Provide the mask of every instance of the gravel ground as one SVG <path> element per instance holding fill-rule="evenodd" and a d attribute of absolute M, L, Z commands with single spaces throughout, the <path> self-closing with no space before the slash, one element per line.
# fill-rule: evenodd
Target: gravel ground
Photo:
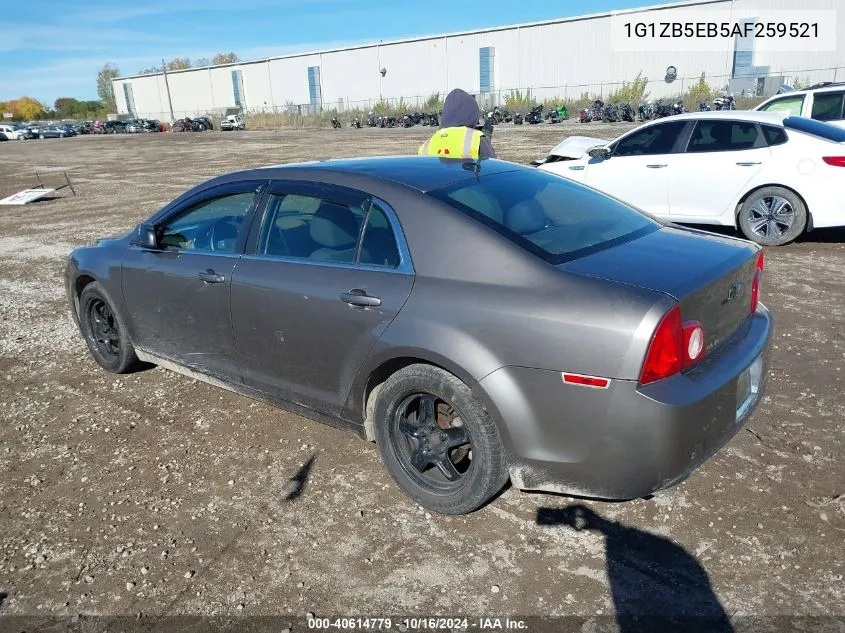
<path fill-rule="evenodd" d="M 427 128 L 90 137 L 0 144 L 0 198 L 34 183 L 36 170 L 47 181 L 66 170 L 79 194 L 19 207 L 0 207 L 0 523 L 0 630 L 15 616 L 38 616 L 44 619 L 75 616 L 282 615 L 303 631 L 303 614 L 408 615 L 573 615 L 592 619 L 593 630 L 612 624 L 607 615 L 670 613 L 725 614 L 741 622 L 785 626 L 785 621 L 762 616 L 845 616 L 845 499 L 843 366 L 845 362 L 845 231 L 819 231 L 788 247 L 768 250 L 762 297 L 777 318 L 770 387 L 751 424 L 684 484 L 644 501 L 602 503 L 508 489 L 490 505 L 467 517 L 452 518 L 427 514 L 400 493 L 383 470 L 373 446 L 334 429 L 160 369 L 122 377 L 106 374 L 92 361 L 67 312 L 62 281 L 65 256 L 71 248 L 125 230 L 192 185 L 220 173 L 256 165 L 334 157 L 415 152 Z M 571 133 L 614 137 L 624 126 L 571 124 L 497 128 L 493 142 L 502 158 L 527 162 Z M 590 516 L 585 529 L 570 528 L 576 511 Z"/>

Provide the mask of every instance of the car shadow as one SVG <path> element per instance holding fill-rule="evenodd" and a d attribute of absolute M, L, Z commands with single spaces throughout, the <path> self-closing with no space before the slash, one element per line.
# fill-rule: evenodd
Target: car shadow
<path fill-rule="evenodd" d="M 314 454 L 300 467 L 288 481 L 286 488 L 287 491 L 284 497 L 286 501 L 293 501 L 297 499 L 301 496 L 305 489 L 310 471 L 316 459 L 316 454 Z"/>
<path fill-rule="evenodd" d="M 537 509 L 536 523 L 542 526 L 565 526 L 579 531 L 590 530 L 603 534 L 605 538 L 606 568 L 614 603 L 618 630 L 622 633 L 629 633 L 645 631 L 732 632 L 733 627 L 717 596 L 713 592 L 707 572 L 695 558 L 678 545 L 665 538 L 602 517 L 584 505 L 576 504 L 560 509 L 542 508 Z"/>

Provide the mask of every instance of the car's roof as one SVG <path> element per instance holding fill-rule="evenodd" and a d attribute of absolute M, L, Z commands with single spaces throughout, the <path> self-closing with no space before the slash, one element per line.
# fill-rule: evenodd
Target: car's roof
<path fill-rule="evenodd" d="M 297 172 L 322 172 L 370 177 L 374 179 L 392 181 L 423 192 L 439 188 L 459 181 L 486 175 L 530 168 L 514 163 L 493 159 L 486 159 L 478 161 L 421 156 L 386 156 L 327 160 L 267 166 L 248 172 L 252 177 L 260 171 L 267 170 L 270 177 L 289 178 Z"/>
<path fill-rule="evenodd" d="M 692 112 L 667 117 L 669 120 L 704 119 L 721 119 L 744 120 L 780 125 L 787 115 L 782 113 L 739 110 L 722 110 L 720 111 Z M 668 120 L 665 118 L 656 121 L 663 121 Z"/>

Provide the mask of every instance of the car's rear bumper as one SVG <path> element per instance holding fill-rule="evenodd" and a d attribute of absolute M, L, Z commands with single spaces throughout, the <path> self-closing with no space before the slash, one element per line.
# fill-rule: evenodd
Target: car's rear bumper
<path fill-rule="evenodd" d="M 500 418 L 510 456 L 510 479 L 517 488 L 542 490 L 609 499 L 634 499 L 681 482 L 737 433 L 760 402 L 765 385 L 772 321 L 767 309 L 762 308 L 710 356 L 692 370 L 641 388 L 636 381 L 612 380 L 607 390 L 563 383 L 560 372 L 518 367 L 503 367 L 483 379 L 480 384 Z M 753 365 L 760 371 L 754 395 L 739 408 L 737 401 L 738 377 Z"/>

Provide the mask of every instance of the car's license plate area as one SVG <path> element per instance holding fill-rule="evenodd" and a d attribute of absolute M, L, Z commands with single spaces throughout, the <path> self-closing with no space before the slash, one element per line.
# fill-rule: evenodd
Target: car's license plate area
<path fill-rule="evenodd" d="M 756 359 L 737 379 L 736 403 L 736 420 L 739 421 L 743 419 L 756 400 L 759 394 L 762 377 L 763 361 L 761 356 Z"/>

